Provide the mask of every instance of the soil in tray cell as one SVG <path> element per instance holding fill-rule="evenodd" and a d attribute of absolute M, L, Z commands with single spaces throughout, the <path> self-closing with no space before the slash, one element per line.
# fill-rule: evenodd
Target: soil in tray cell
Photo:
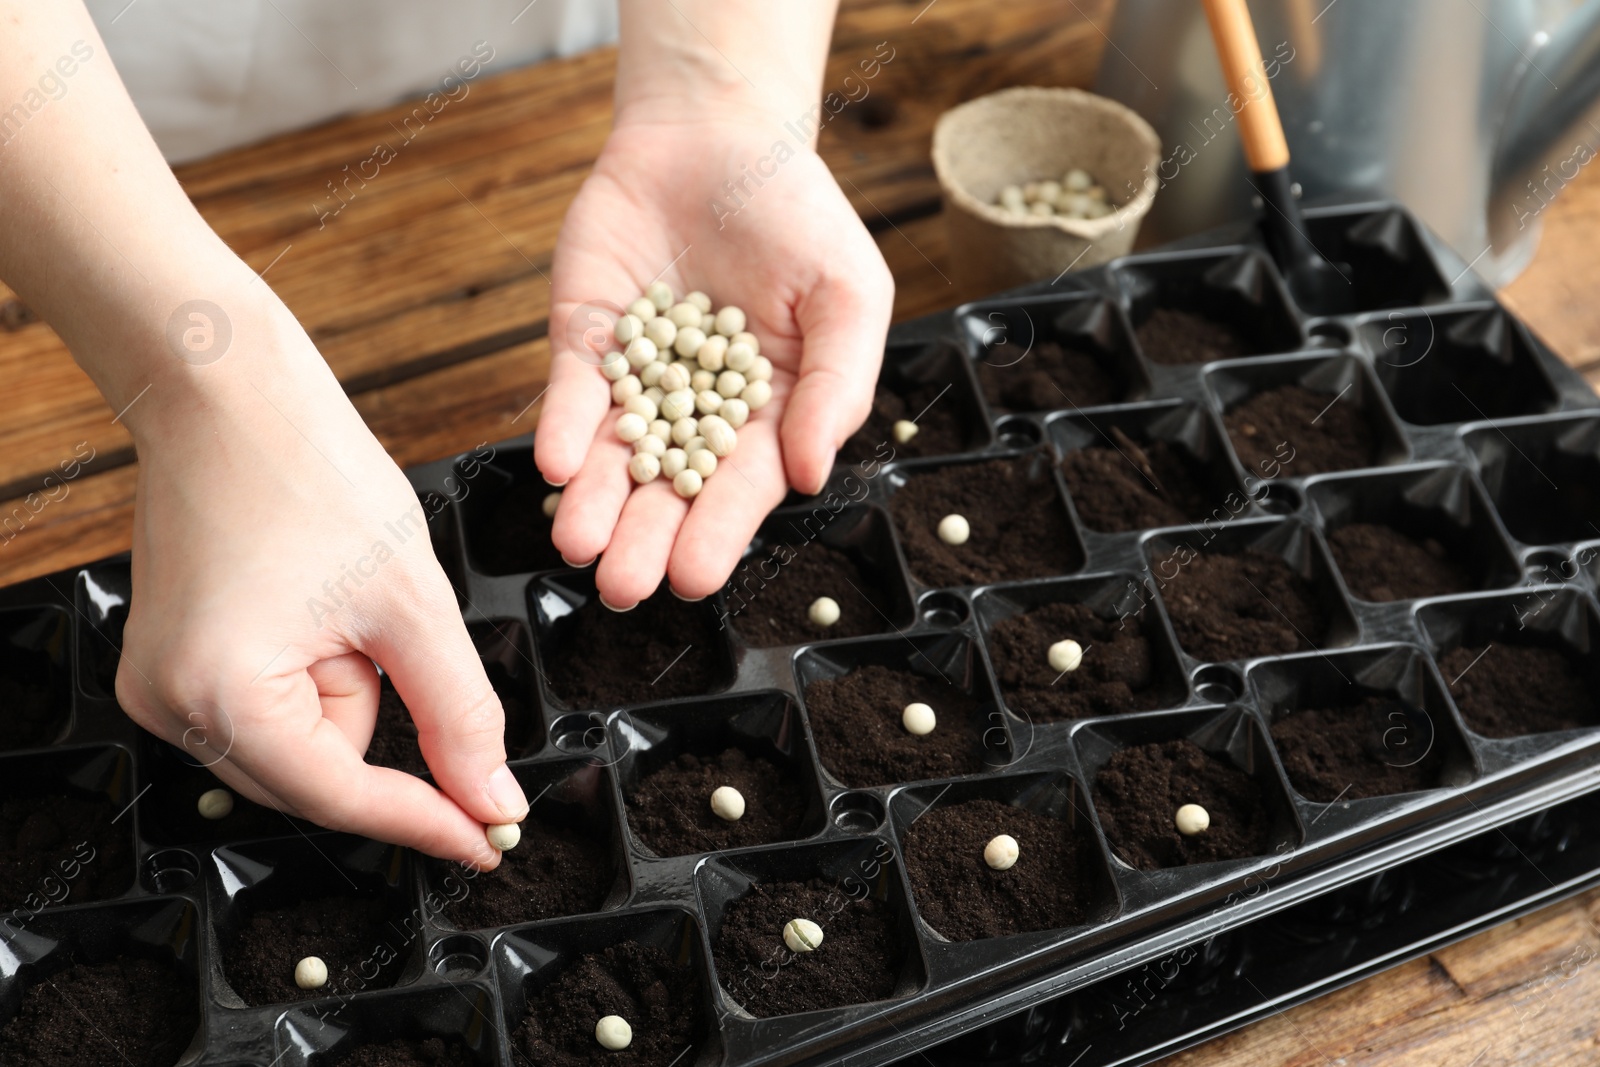
<path fill-rule="evenodd" d="M 997 413 L 1026 412 L 1093 407 L 1121 401 L 1124 391 L 1116 376 L 1106 367 L 1102 359 L 1090 353 L 1066 347 L 1054 341 L 1044 341 L 1017 361 L 1002 366 L 982 360 L 977 366 L 981 387 L 990 407 Z"/>
<path fill-rule="evenodd" d="M 806 708 L 821 761 L 834 777 L 849 787 L 860 788 L 979 772 L 986 769 L 985 729 L 999 724 L 976 718 L 977 702 L 963 690 L 939 678 L 872 664 L 838 678 L 814 681 L 805 691 Z M 934 709 L 937 723 L 934 731 L 922 736 L 911 735 L 902 725 L 903 708 L 913 702 L 925 703 Z M 992 761 L 998 761 L 1002 751 L 996 743 L 987 750 Z"/>
<path fill-rule="evenodd" d="M 574 625 L 557 649 L 545 644 L 546 677 L 554 694 L 574 708 L 596 708 L 706 694 L 727 686 L 723 637 L 705 605 L 685 603 L 663 589 L 627 612 L 615 612 L 605 607 L 596 596 L 576 610 Z"/>
<path fill-rule="evenodd" d="M 1205 519 L 1223 502 L 1207 493 L 1209 482 L 1204 467 L 1188 450 L 1172 442 L 1156 441 L 1141 446 L 1114 428 L 1117 447 L 1091 447 L 1070 452 L 1061 467 L 1078 515 L 1087 527 L 1104 532 L 1120 532 L 1193 523 Z"/>
<path fill-rule="evenodd" d="M 249 915 L 223 946 L 223 973 L 236 993 L 249 1005 L 259 1006 L 387 988 L 395 984 L 412 947 L 405 928 L 382 898 L 337 896 L 307 899 L 288 907 L 264 909 Z M 327 964 L 328 983 L 320 989 L 301 990 L 294 981 L 296 963 L 308 956 L 317 956 Z"/>
<path fill-rule="evenodd" d="M 1351 592 L 1365 600 L 1379 602 L 1470 592 L 1476 585 L 1467 571 L 1450 557 L 1446 548 L 1435 539 L 1415 540 L 1395 529 L 1381 524 L 1353 523 L 1340 527 L 1328 535 L 1329 549 Z"/>
<path fill-rule="evenodd" d="M 796 546 L 786 544 L 774 545 L 756 566 L 742 565 L 730 582 L 726 598 L 734 626 L 749 643 L 759 648 L 865 635 L 891 629 L 890 601 L 882 582 L 883 570 L 874 569 L 865 574 L 851 556 L 817 540 Z M 832 598 L 840 607 L 840 619 L 829 627 L 811 623 L 808 613 L 811 603 L 823 595 Z M 752 573 L 758 580 L 741 589 L 740 576 Z M 759 577 L 769 572 L 777 576 L 763 582 Z"/>
<path fill-rule="evenodd" d="M 1054 602 L 997 623 L 988 634 L 988 645 L 1003 698 L 1010 710 L 1031 721 L 1040 722 L 1150 710 L 1164 705 L 1167 695 L 1161 689 L 1149 637 L 1144 633 L 1154 615 L 1131 615 L 1119 621 L 1101 619 L 1086 605 Z M 1051 668 L 1048 661 L 1049 646 L 1066 639 L 1076 640 L 1084 651 L 1078 669 L 1066 674 Z"/>
<path fill-rule="evenodd" d="M 408 708 L 386 676 L 380 689 L 375 727 L 364 758 L 369 765 L 397 769 L 415 776 L 430 772 L 419 746 L 417 726 Z M 526 713 L 519 698 L 501 692 L 500 696 L 507 727 Z M 515 757 L 514 747 L 508 743 L 508 751 Z"/>
<path fill-rule="evenodd" d="M 1321 803 L 1396 794 L 1431 788 L 1438 783 L 1444 756 L 1436 737 L 1413 737 L 1417 731 L 1408 725 L 1417 714 L 1391 696 L 1373 695 L 1352 706 L 1297 710 L 1274 722 L 1270 731 L 1281 761 L 1295 789 L 1305 798 Z"/>
<path fill-rule="evenodd" d="M 432 1037 L 420 1040 L 400 1039 L 384 1043 L 363 1045 L 334 1061 L 337 1067 L 476 1067 L 480 1062 L 459 1038 Z"/>
<path fill-rule="evenodd" d="M 635 837 L 659 856 L 678 856 L 790 840 L 797 836 L 807 805 L 802 788 L 792 772 L 760 756 L 753 756 L 736 747 L 709 757 L 686 752 L 644 778 L 627 799 L 628 819 Z M 731 786 L 744 797 L 746 807 L 742 818 L 730 823 L 714 814 L 710 807 L 711 793 L 720 786 Z"/>
<path fill-rule="evenodd" d="M 1600 703 L 1596 699 L 1592 678 L 1574 658 L 1554 648 L 1497 643 L 1481 647 L 1463 646 L 1449 651 L 1438 662 L 1451 694 L 1470 729 L 1484 737 L 1501 738 L 1600 726 Z"/>
<path fill-rule="evenodd" d="M 1288 476 L 1302 477 L 1323 472 L 1370 467 L 1379 462 L 1378 438 L 1359 404 L 1348 395 L 1341 398 L 1290 384 L 1252 394 L 1225 414 L 1224 422 L 1236 453 L 1246 469 L 1264 473 L 1277 470 Z"/>
<path fill-rule="evenodd" d="M 553 520 L 543 514 L 543 501 L 554 489 L 538 478 L 529 476 L 511 483 L 469 532 L 471 553 L 478 567 L 485 573 L 496 575 L 556 569 L 566 566 L 551 540 Z"/>
<path fill-rule="evenodd" d="M 851 896 L 842 886 L 820 879 L 805 882 L 755 883 L 746 895 L 730 905 L 712 951 L 723 989 L 752 1015 L 766 1017 L 880 1001 L 893 995 L 904 954 L 890 906 L 876 898 Z M 782 937 L 784 926 L 797 917 L 812 920 L 823 930 L 823 944 L 806 953 L 789 952 Z"/>
<path fill-rule="evenodd" d="M 129 821 L 113 824 L 119 809 L 105 796 L 61 795 L 11 798 L 0 802 L 0 911 L 58 904 L 76 904 L 111 898 L 129 889 L 134 879 L 134 862 Z"/>
<path fill-rule="evenodd" d="M 866 422 L 839 450 L 838 462 L 849 465 L 873 459 L 886 462 L 889 457 L 902 458 L 955 454 L 963 450 L 965 442 L 960 406 L 949 383 L 920 385 L 905 392 L 897 391 L 879 382 L 871 413 Z M 917 434 L 904 444 L 895 440 L 892 426 L 902 420 L 914 421 L 918 428 Z"/>
<path fill-rule="evenodd" d="M 1185 545 L 1153 561 L 1155 573 L 1164 583 L 1162 595 L 1181 647 L 1197 659 L 1216 662 L 1310 650 L 1327 629 L 1327 613 L 1311 585 L 1278 556 L 1253 548 L 1236 554 L 1194 553 Z"/>
<path fill-rule="evenodd" d="M 23 994 L 19 1013 L 0 1030 L 0 1063 L 22 1067 L 172 1067 L 190 1043 L 199 1025 L 196 992 L 171 968 L 150 960 L 123 957 L 101 964 L 77 963 L 30 986 Z"/>
<path fill-rule="evenodd" d="M 499 868 L 465 879 L 457 872 L 446 885 L 444 916 L 461 929 L 484 929 L 598 911 L 616 878 L 616 864 L 610 841 L 589 827 L 559 826 L 539 817 L 538 808 L 521 824 L 522 839 L 517 848 L 504 853 Z"/>
<path fill-rule="evenodd" d="M 932 586 L 964 586 L 1068 573 L 1083 565 L 1068 518 L 1048 466 L 1023 459 L 959 465 L 913 476 L 892 497 L 891 507 L 910 568 L 923 583 Z M 944 543 L 936 532 L 940 520 L 950 514 L 961 514 L 970 523 L 970 538 L 960 546 Z"/>
<path fill-rule="evenodd" d="M 513 1061 L 551 1067 L 581 1067 L 590 1063 L 625 1067 L 670 1067 L 673 1063 L 693 1064 L 696 1057 L 685 1054 L 702 1031 L 702 991 L 693 969 L 673 961 L 653 946 L 627 942 L 576 958 L 558 976 L 530 996 L 526 1014 L 512 1035 Z M 632 1041 L 625 1050 L 610 1051 L 597 1044 L 595 1024 L 606 1015 L 618 1015 L 630 1024 Z"/>
<path fill-rule="evenodd" d="M 55 693 L 48 684 L 0 676 L 0 708 L 5 710 L 0 717 L 0 752 L 49 744 L 62 729 L 68 713 L 67 708 L 58 702 Z"/>
<path fill-rule="evenodd" d="M 929 925 L 950 940 L 968 940 L 1074 926 L 1086 921 L 1091 901 L 1093 846 L 1064 821 L 987 799 L 936 807 L 912 822 L 905 835 L 906 868 L 918 909 Z M 991 870 L 983 856 L 986 844 L 999 833 L 1013 837 L 1020 844 L 1018 861 L 1006 871 Z"/>
<path fill-rule="evenodd" d="M 1195 313 L 1174 308 L 1156 308 L 1135 330 L 1135 335 L 1145 356 L 1154 362 L 1164 364 L 1193 364 L 1251 355 L 1251 346 L 1246 338 L 1230 325 Z"/>
<path fill-rule="evenodd" d="M 1114 754 L 1095 778 L 1094 801 L 1104 830 L 1117 856 L 1132 867 L 1145 870 L 1262 855 L 1271 850 L 1271 819 L 1263 801 L 1262 787 L 1249 775 L 1187 740 L 1182 739 L 1131 747 Z M 1209 829 L 1189 837 L 1177 831 L 1175 813 L 1184 804 L 1199 804 L 1210 816 Z"/>

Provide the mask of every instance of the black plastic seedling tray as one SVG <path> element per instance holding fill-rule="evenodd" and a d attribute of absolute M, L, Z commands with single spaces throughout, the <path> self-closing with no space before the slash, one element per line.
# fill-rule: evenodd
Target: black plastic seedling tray
<path fill-rule="evenodd" d="M 955 422 L 958 453 L 898 456 L 840 466 L 820 497 L 788 500 L 764 525 L 751 554 L 818 541 L 846 554 L 881 586 L 882 621 L 869 636 L 756 648 L 733 605 L 749 584 L 682 611 L 704 614 L 703 692 L 593 707 L 565 699 L 550 672 L 581 653 L 575 615 L 595 598 L 591 572 L 564 568 L 533 520 L 543 492 L 524 437 L 410 471 L 439 553 L 508 712 L 508 749 L 540 817 L 581 829 L 610 859 L 593 912 L 490 929 L 458 929 L 447 908 L 471 879 L 419 856 L 264 813 L 207 823 L 192 806 L 210 775 L 192 759 L 144 735 L 118 711 L 111 690 L 130 581 L 126 560 L 114 559 L 0 590 L 0 683 L 54 717 L 0 763 L 0 792 L 9 798 L 55 791 L 108 797 L 134 856 L 126 890 L 95 901 L 18 900 L 0 933 L 0 1019 L 69 962 L 134 954 L 169 964 L 195 991 L 202 1023 L 183 1064 L 329 1067 L 357 1045 L 403 1037 L 458 1035 L 486 1065 L 527 1062 L 509 1040 L 531 999 L 580 955 L 628 941 L 652 945 L 691 969 L 703 1020 L 679 1064 L 884 1064 L 938 1046 L 941 1060 L 1070 1059 L 1102 1033 L 1098 1062 L 1135 1062 L 1405 956 L 1498 915 L 1586 884 L 1573 852 L 1552 852 L 1550 885 L 1516 885 L 1499 839 L 1525 860 L 1548 844 L 1552 810 L 1567 822 L 1600 783 L 1600 729 L 1489 739 L 1465 725 L 1436 657 L 1512 634 L 1600 666 L 1595 559 L 1600 533 L 1600 401 L 1404 209 L 1378 202 L 1309 210 L 1311 235 L 1351 272 L 1360 312 L 1322 317 L 1296 305 L 1253 227 L 1242 225 L 908 323 L 891 332 L 883 383 L 905 393 L 922 387 Z M 1085 924 L 984 940 L 950 941 L 927 924 L 903 865 L 906 829 L 931 808 L 980 796 L 1057 819 L 1085 842 Z M 756 1019 L 739 1002 L 745 976 L 719 973 L 713 950 L 730 906 L 761 882 L 810 878 L 883 903 L 901 946 L 892 996 L 852 1007 Z M 953 465 L 1004 458 L 1046 471 L 1063 516 L 1059 574 L 979 586 L 927 587 L 910 567 L 891 502 L 914 479 Z M 1253 858 L 1140 871 L 1118 858 L 1093 800 L 1097 773 L 1125 747 L 1185 738 L 1250 776 L 1270 817 L 1270 845 Z M 981 769 L 955 777 L 848 789 L 819 757 L 806 686 L 875 664 L 948 678 L 974 700 Z M 226 980 L 220 946 L 251 909 L 347 890 L 389 900 L 403 966 L 392 986 L 250 1008 Z M 995 625 L 1049 603 L 1085 604 L 1104 620 L 1137 614 L 1150 643 L 1159 706 L 1124 714 L 1036 722 L 1003 699 L 991 650 Z M 680 753 L 713 754 L 731 745 L 775 761 L 799 786 L 805 810 L 790 840 L 685 856 L 656 856 L 629 826 L 627 801 L 642 777 Z M 1308 651 L 1223 662 L 1195 658 L 1177 638 L 1160 567 L 1183 548 L 1227 554 L 1255 548 L 1283 559 L 1324 599 L 1327 625 Z M 1270 730 L 1281 717 L 1369 693 L 1389 694 L 1407 709 L 1396 728 L 1437 760 L 1429 789 L 1315 803 L 1292 784 Z M 1121 438 L 1184 448 L 1218 506 L 1208 521 L 1118 533 L 1090 528 L 1058 467 L 1068 452 Z M 1226 413 L 1263 390 L 1294 382 L 1359 412 L 1375 464 L 1309 476 L 1241 461 L 1227 431 Z M 1386 602 L 1358 599 L 1328 549 L 1327 534 L 1352 521 L 1381 522 L 1445 545 L 1477 588 L 1458 595 Z M 1051 340 L 1094 354 L 1116 403 L 1001 412 L 984 400 L 981 365 L 1009 366 Z M 1160 364 L 1141 349 L 1137 327 L 1162 306 L 1197 310 L 1231 323 L 1248 341 L 1245 355 L 1200 365 Z M 1411 900 L 1443 865 L 1484 891 L 1436 922 L 1380 924 L 1400 883 Z M 1132 1040 L 1109 988 L 1154 968 L 1162 976 Z M 534 534 L 507 542 L 516 507 Z M 1219 995 L 1254 974 L 1256 997 Z"/>

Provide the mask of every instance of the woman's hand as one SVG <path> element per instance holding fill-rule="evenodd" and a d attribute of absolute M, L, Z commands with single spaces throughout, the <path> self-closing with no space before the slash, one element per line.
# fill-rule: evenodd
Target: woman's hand
<path fill-rule="evenodd" d="M 654 592 L 665 573 L 678 596 L 698 600 L 725 582 L 764 516 L 783 499 L 788 485 L 808 494 L 820 490 L 837 449 L 868 415 L 890 316 L 894 285 L 877 247 L 819 157 L 772 112 L 746 103 L 658 101 L 624 113 L 563 223 L 554 265 L 551 384 L 536 437 L 536 464 L 551 483 L 567 483 L 552 532 L 558 550 L 575 566 L 602 556 L 595 579 L 605 604 L 624 610 Z M 615 438 L 609 385 L 580 341 L 592 309 L 630 303 L 658 276 L 679 295 L 701 289 L 718 305 L 739 305 L 774 367 L 773 399 L 739 430 L 738 445 L 692 502 L 679 498 L 664 479 L 634 490 L 626 469 L 632 448 Z"/>

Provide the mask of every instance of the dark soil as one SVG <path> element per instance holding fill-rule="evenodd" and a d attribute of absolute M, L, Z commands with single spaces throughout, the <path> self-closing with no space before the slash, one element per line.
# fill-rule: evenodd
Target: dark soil
<path fill-rule="evenodd" d="M 197 992 L 173 969 L 150 960 L 121 957 L 102 964 L 73 963 L 63 971 L 37 981 L 23 993 L 19 1014 L 0 1030 L 0 1063 L 16 1067 L 172 1067 L 189 1045 L 199 1025 Z"/>
<path fill-rule="evenodd" d="M 489 506 L 479 522 L 469 522 L 467 534 L 470 552 L 477 568 L 485 574 L 496 575 L 558 569 L 567 566 L 550 540 L 554 520 L 545 517 L 542 510 L 544 497 L 555 490 L 535 476 L 516 480 Z"/>
<path fill-rule="evenodd" d="M 480 1062 L 459 1038 L 432 1037 L 420 1041 L 400 1039 L 381 1044 L 362 1045 L 348 1055 L 334 1061 L 338 1067 L 475 1067 Z"/>
<path fill-rule="evenodd" d="M 292 906 L 254 911 L 224 943 L 223 964 L 225 976 L 236 993 L 251 1007 L 393 987 L 411 950 L 413 937 L 383 899 L 337 896 L 304 900 Z M 308 956 L 317 956 L 326 963 L 330 979 L 322 989 L 301 990 L 294 981 L 296 963 Z"/>
<path fill-rule="evenodd" d="M 1184 739 L 1147 744 L 1122 750 L 1111 757 L 1095 778 L 1094 800 L 1104 830 L 1118 857 L 1135 868 L 1146 870 L 1262 855 L 1271 850 L 1271 819 L 1264 804 L 1262 788 L 1251 776 Z M 1208 830 L 1193 836 L 1184 836 L 1174 827 L 1177 808 L 1192 803 L 1205 808 L 1211 819 Z"/>
<path fill-rule="evenodd" d="M 549 1067 L 575 1067 L 600 1063 L 622 1067 L 668 1067 L 675 1062 L 692 1065 L 694 1057 L 684 1053 L 703 1032 L 701 986 L 692 968 L 677 963 L 652 946 L 627 942 L 576 959 L 542 989 L 530 993 L 526 1014 L 511 1037 L 516 1062 Z M 619 1015 L 631 1025 L 633 1039 L 626 1050 L 609 1051 L 597 1043 L 594 1026 L 605 1015 Z"/>
<path fill-rule="evenodd" d="M 5 710 L 0 717 L 0 752 L 51 744 L 62 730 L 70 710 L 69 704 L 57 701 L 51 686 L 47 683 L 0 676 L 0 708 Z"/>
<path fill-rule="evenodd" d="M 610 840 L 588 827 L 563 825 L 541 818 L 537 804 L 532 815 L 522 823 L 522 839 L 517 848 L 503 854 L 502 863 L 492 872 L 480 873 L 465 882 L 467 895 L 444 906 L 445 917 L 461 929 L 484 929 L 598 911 L 616 879 L 616 858 Z"/>
<path fill-rule="evenodd" d="M 918 908 L 928 924 L 949 939 L 961 941 L 1072 926 L 1086 922 L 1091 901 L 1094 846 L 1063 821 L 985 798 L 935 808 L 912 822 L 905 835 L 906 868 Z M 993 837 L 1004 832 L 1019 842 L 1019 861 L 1007 871 L 995 871 L 984 862 L 983 849 Z"/>
<path fill-rule="evenodd" d="M 1592 675 L 1577 659 L 1554 648 L 1496 643 L 1488 647 L 1459 647 L 1441 657 L 1439 667 L 1469 728 L 1483 737 L 1502 738 L 1591 727 L 1600 724 L 1600 708 Z"/>
<path fill-rule="evenodd" d="M 805 882 L 757 883 L 729 908 L 713 948 L 714 961 L 726 992 L 751 1014 L 761 1018 L 884 1000 L 893 995 L 904 953 L 889 904 L 860 894 L 860 884 L 836 885 L 820 878 Z M 817 949 L 799 955 L 788 950 L 781 935 L 785 924 L 796 918 L 806 918 L 820 925 L 825 938 Z"/>
<path fill-rule="evenodd" d="M 1336 563 L 1351 591 L 1364 600 L 1381 602 L 1469 592 L 1477 586 L 1468 571 L 1452 560 L 1446 548 L 1435 539 L 1415 540 L 1397 530 L 1381 524 L 1353 523 L 1337 528 L 1327 538 Z"/>
<path fill-rule="evenodd" d="M 1358 402 L 1347 395 L 1335 401 L 1335 394 L 1316 392 L 1291 384 L 1255 393 L 1224 414 L 1224 423 L 1239 459 L 1246 468 L 1263 477 L 1274 476 L 1279 472 L 1299 477 L 1326 472 L 1374 466 L 1379 460 L 1379 439 Z"/>
<path fill-rule="evenodd" d="M 751 755 L 738 748 L 729 748 L 719 754 L 706 757 L 687 752 L 645 777 L 627 799 L 628 821 L 636 837 L 659 856 L 678 856 L 795 839 L 806 811 L 806 798 L 795 774 L 762 757 Z M 746 802 L 745 814 L 736 822 L 727 822 L 710 811 L 711 792 L 725 784 L 739 790 Z"/>
<path fill-rule="evenodd" d="M 990 723 L 975 718 L 979 703 L 961 689 L 940 679 L 872 664 L 835 679 L 817 680 L 806 689 L 805 700 L 819 757 L 830 772 L 847 787 L 860 788 L 980 772 L 988 768 L 985 755 L 997 765 L 1004 754 L 1000 746 L 1000 721 L 997 713 Z M 903 707 L 912 702 L 924 702 L 935 710 L 937 725 L 931 733 L 920 737 L 907 732 L 902 725 Z"/>
<path fill-rule="evenodd" d="M 1164 364 L 1193 364 L 1251 355 L 1253 347 L 1244 335 L 1228 324 L 1189 311 L 1168 307 L 1157 307 L 1135 330 L 1135 336 L 1145 356 L 1153 362 Z"/>
<path fill-rule="evenodd" d="M 892 497 L 891 507 L 910 568 L 924 584 L 937 587 L 976 585 L 1072 572 L 1082 567 L 1083 559 L 1073 537 L 1071 525 L 1048 466 L 1025 458 L 954 466 L 914 476 Z M 965 516 L 971 527 L 970 539 L 961 546 L 946 545 L 935 532 L 940 519 L 953 512 Z"/>
<path fill-rule="evenodd" d="M 293 835 L 313 829 L 310 824 L 248 800 L 234 792 L 234 809 L 222 820 L 207 820 L 198 813 L 198 800 L 204 793 L 217 788 L 228 788 L 208 770 L 185 763 L 174 755 L 157 757 L 161 762 L 153 771 L 154 785 L 139 804 L 146 834 L 167 843 L 245 840 Z"/>
<path fill-rule="evenodd" d="M 1285 769 L 1296 790 L 1308 799 L 1322 803 L 1402 793 L 1430 788 L 1437 784 L 1444 756 L 1437 737 L 1416 737 L 1407 717 L 1407 706 L 1388 696 L 1368 696 L 1355 706 L 1298 710 L 1274 722 L 1270 730 Z M 1443 724 L 1434 724 L 1435 731 L 1444 729 Z"/>
<path fill-rule="evenodd" d="M 128 889 L 135 878 L 131 818 L 114 825 L 119 809 L 105 796 L 61 794 L 7 799 L 0 803 L 0 910 L 25 909 L 34 910 L 47 904 L 82 903 L 115 897 Z"/>
<path fill-rule="evenodd" d="M 364 759 L 370 765 L 395 769 L 415 775 L 425 774 L 428 769 L 418 743 L 418 730 L 406 706 L 386 677 L 380 689 L 375 728 Z"/>
<path fill-rule="evenodd" d="M 779 544 L 735 570 L 726 591 L 727 607 L 735 628 L 752 646 L 767 647 L 859 636 L 891 629 L 891 605 L 883 584 L 887 568 L 873 568 L 865 575 L 850 555 L 816 540 L 797 546 Z M 815 626 L 808 618 L 810 603 L 825 595 L 840 604 L 840 620 L 830 627 Z"/>
<path fill-rule="evenodd" d="M 1090 528 L 1106 532 L 1120 532 L 1192 523 L 1205 519 L 1224 502 L 1209 492 L 1210 480 L 1204 466 L 1184 447 L 1162 440 L 1140 445 L 1124 436 L 1116 448 L 1099 446 L 1070 452 L 1063 464 L 1063 473 L 1080 518 Z"/>
<path fill-rule="evenodd" d="M 895 391 L 880 380 L 871 412 L 865 424 L 840 449 L 837 462 L 854 464 L 873 459 L 885 462 L 892 456 L 899 459 L 960 453 L 965 446 L 967 436 L 962 425 L 960 402 L 956 396 L 956 387 L 938 383 L 917 386 L 904 393 Z M 895 422 L 914 419 L 920 431 L 907 443 L 895 442 L 892 429 Z"/>
<path fill-rule="evenodd" d="M 1252 547 L 1239 554 L 1200 553 L 1184 563 L 1187 553 L 1183 546 L 1154 563 L 1157 578 L 1165 581 L 1163 596 L 1179 642 L 1195 659 L 1216 662 L 1310 650 L 1327 628 L 1327 616 L 1311 584 L 1277 556 Z"/>
<path fill-rule="evenodd" d="M 1012 710 L 1036 723 L 1149 710 L 1162 706 L 1171 696 L 1161 684 L 1143 621 L 1135 614 L 1118 621 L 1102 619 L 1084 604 L 1052 603 L 997 623 L 989 634 L 988 645 L 1003 698 Z M 1081 665 L 1072 673 L 1060 674 L 1048 665 L 1049 646 L 1070 637 L 1085 649 Z"/>
<path fill-rule="evenodd" d="M 613 612 L 593 597 L 578 610 L 558 642 L 544 643 L 546 677 L 555 694 L 573 708 L 599 708 L 705 694 L 725 688 L 731 679 L 723 637 L 707 604 L 680 601 L 664 588 L 628 612 Z"/>
<path fill-rule="evenodd" d="M 999 366 L 983 360 L 976 365 L 984 396 L 995 413 L 1027 412 L 1091 407 L 1119 402 L 1125 395 L 1121 383 L 1105 365 L 1108 359 L 1046 340 L 1013 364 Z"/>

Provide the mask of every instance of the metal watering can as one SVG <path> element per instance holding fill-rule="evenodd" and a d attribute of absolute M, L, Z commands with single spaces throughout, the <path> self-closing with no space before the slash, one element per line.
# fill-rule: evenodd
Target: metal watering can
<path fill-rule="evenodd" d="M 1256 0 L 1249 5 L 1304 199 L 1391 197 L 1407 205 L 1494 285 L 1505 284 L 1525 266 L 1535 250 L 1545 208 L 1600 152 L 1600 0 Z M 1235 121 L 1240 101 L 1229 99 L 1201 6 L 1194 0 L 1119 0 L 1098 78 L 1096 91 L 1129 105 L 1151 122 L 1163 141 L 1163 157 L 1151 177 L 1160 189 L 1140 237 L 1163 242 L 1254 213 Z"/>

